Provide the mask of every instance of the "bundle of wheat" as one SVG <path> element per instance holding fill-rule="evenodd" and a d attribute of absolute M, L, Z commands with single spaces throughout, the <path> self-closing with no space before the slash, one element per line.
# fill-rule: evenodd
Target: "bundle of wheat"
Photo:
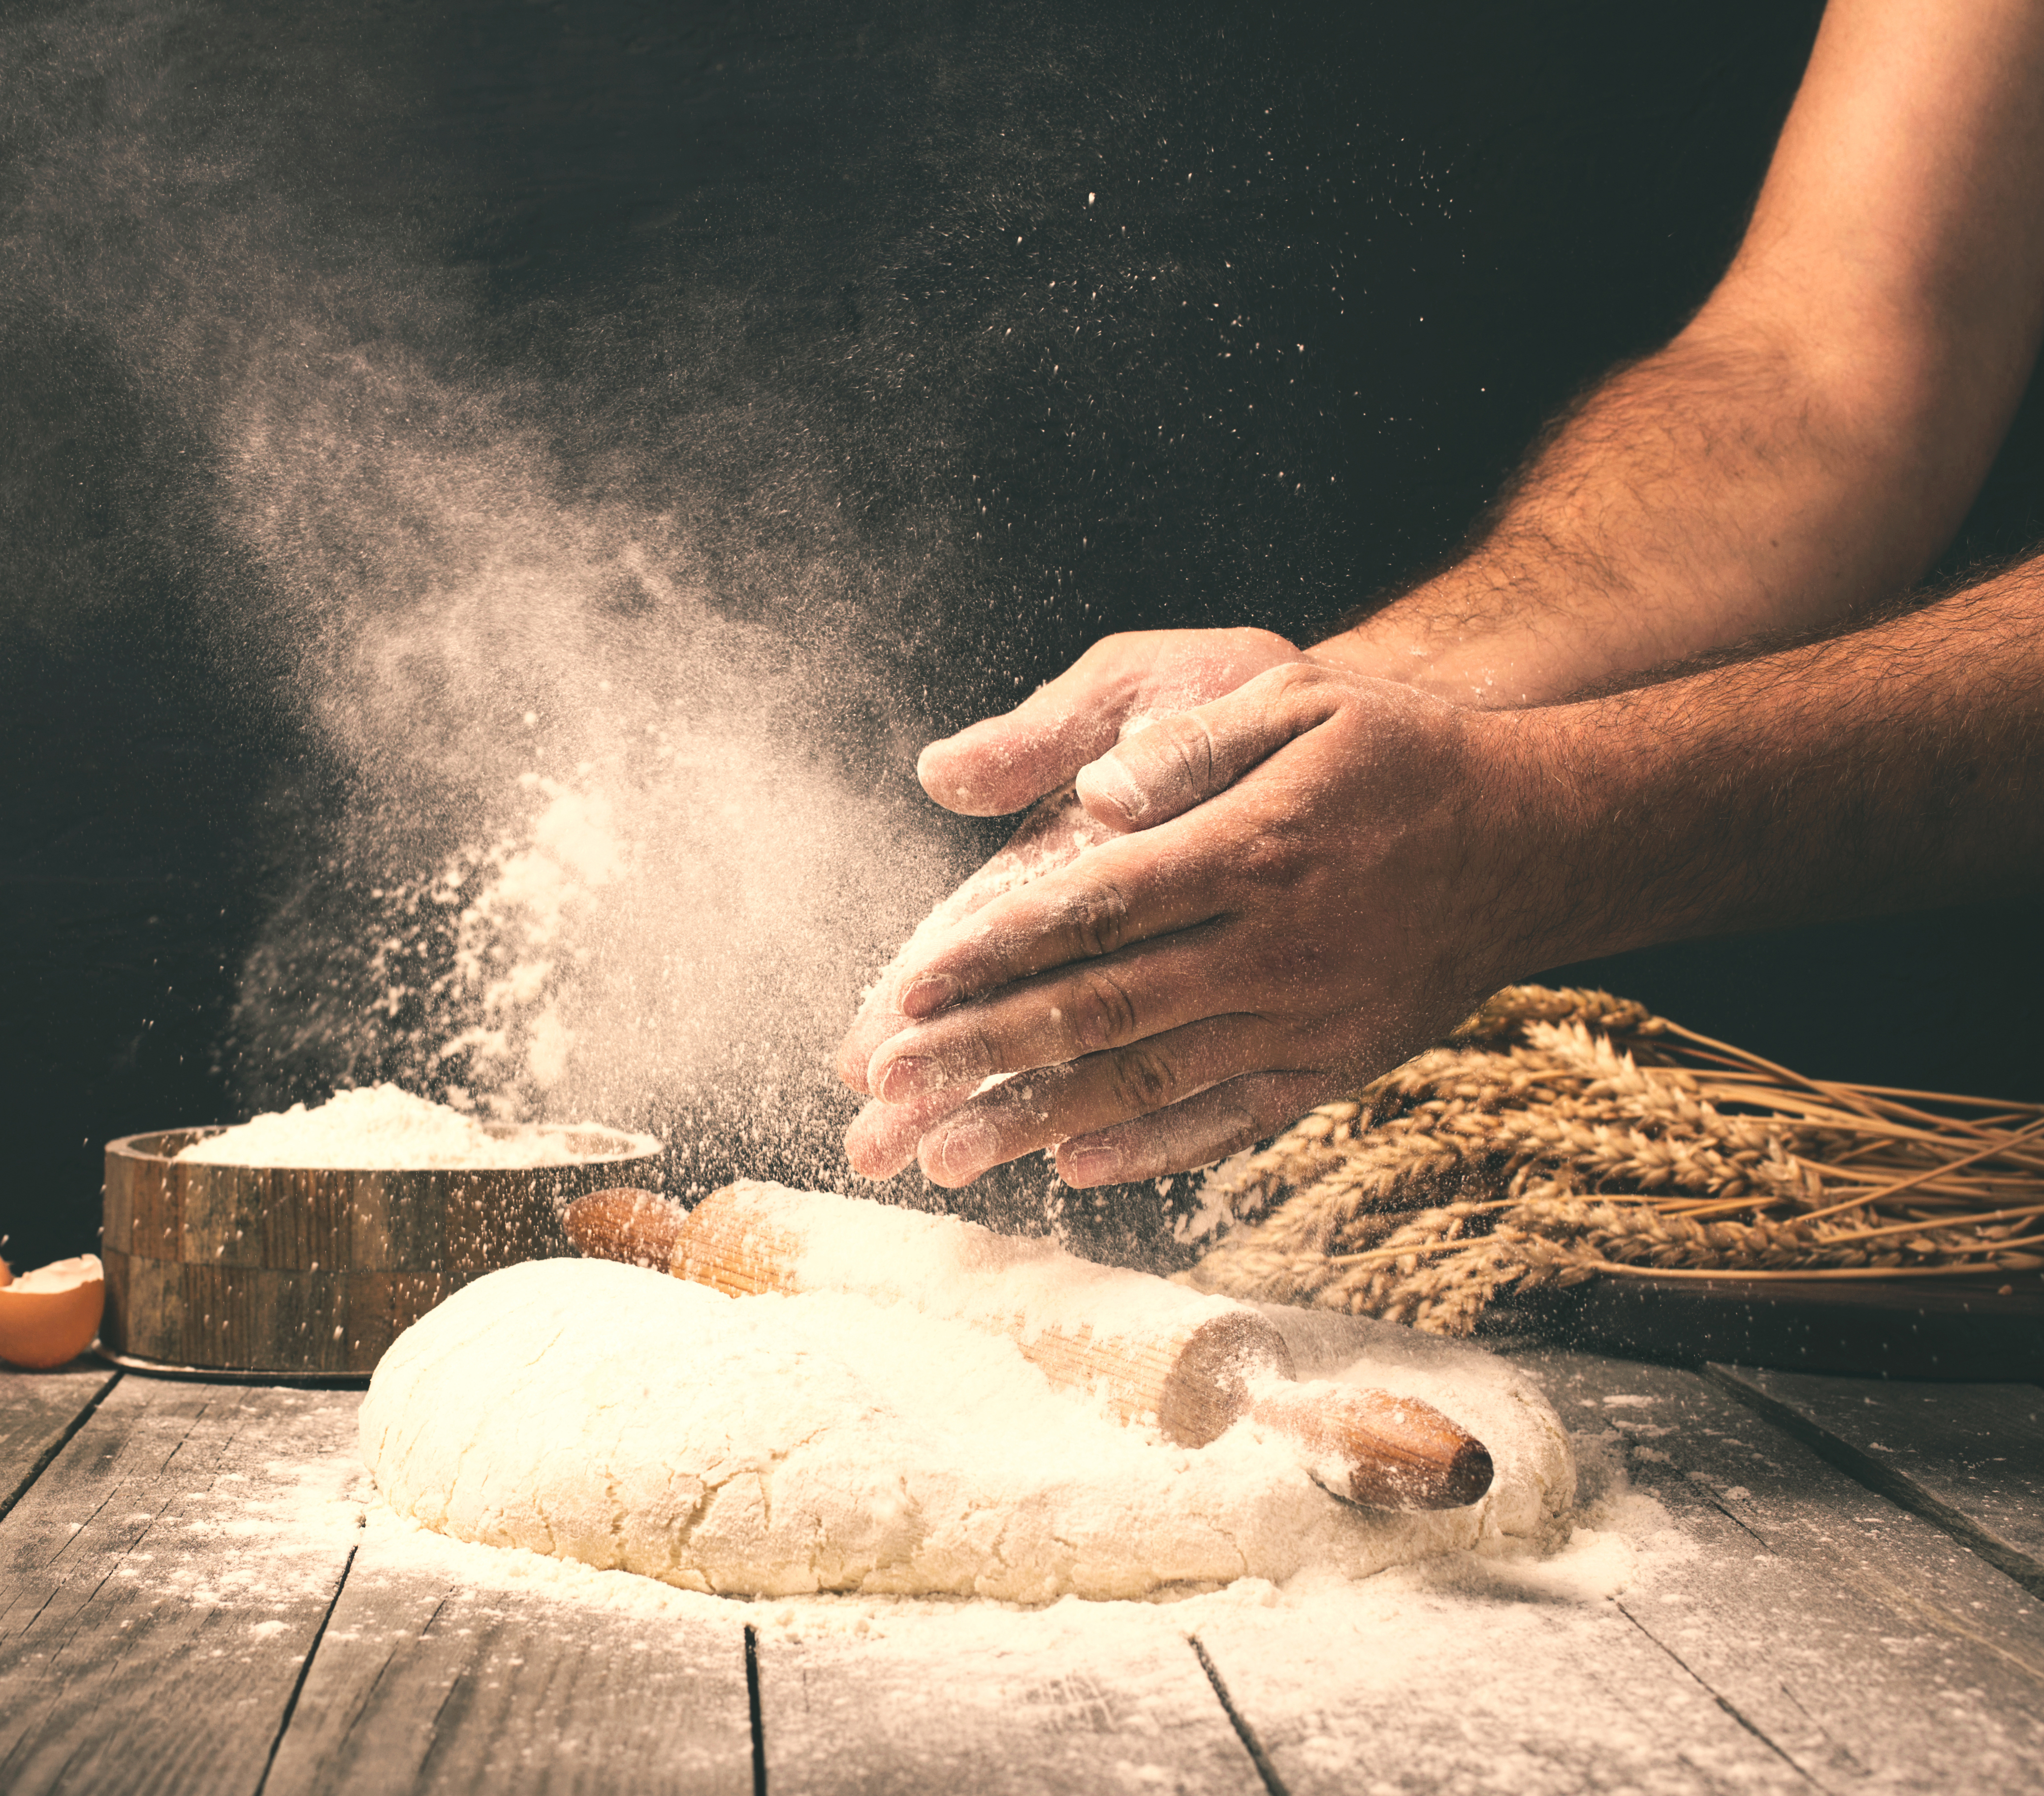
<path fill-rule="evenodd" d="M 1320 1107 L 1266 1147 L 1238 1156 L 1207 1174 L 1203 1195 L 1229 1222 L 1220 1242 L 1182 1278 L 1195 1287 L 1257 1300 L 1314 1305 L 1404 1321 L 1430 1332 L 1466 1334 L 1494 1298 L 1608 1274 L 1687 1279 L 1886 1279 L 1934 1274 L 2002 1276 L 2044 1267 L 2044 1106 L 1815 1080 L 1688 1030 L 1605 992 L 1520 986 L 1503 990 L 1450 1039 L 1347 1098 Z"/>

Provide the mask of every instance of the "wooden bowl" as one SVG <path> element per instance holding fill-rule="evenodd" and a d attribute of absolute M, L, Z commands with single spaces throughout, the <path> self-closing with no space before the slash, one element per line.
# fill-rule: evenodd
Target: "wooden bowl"
<path fill-rule="evenodd" d="M 389 1171 L 252 1167 L 177 1160 L 179 1151 L 217 1127 L 140 1133 L 107 1144 L 102 1241 L 107 1301 L 101 1343 L 109 1352 L 176 1367 L 316 1376 L 367 1375 L 400 1332 L 458 1288 L 483 1274 L 524 1260 L 573 1253 L 558 1218 L 565 1202 L 585 1192 L 620 1185 L 659 1186 L 660 1157 L 635 1152 L 641 1138 L 597 1129 L 568 1136 L 570 1150 L 588 1156 L 540 1167 Z"/>

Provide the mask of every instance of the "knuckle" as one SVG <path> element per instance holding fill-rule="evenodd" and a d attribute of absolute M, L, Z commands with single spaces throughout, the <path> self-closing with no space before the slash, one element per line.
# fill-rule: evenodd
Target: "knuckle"
<path fill-rule="evenodd" d="M 983 1025 L 974 1024 L 963 1028 L 942 1055 L 947 1084 L 954 1084 L 964 1079 L 978 1079 L 997 1069 L 993 1039 Z"/>
<path fill-rule="evenodd" d="M 1312 662 L 1296 660 L 1280 663 L 1259 677 L 1262 698 L 1269 712 L 1281 718 L 1289 717 L 1302 705 L 1320 702 L 1320 694 L 1335 678 L 1331 670 Z"/>
<path fill-rule="evenodd" d="M 1295 831 L 1286 826 L 1285 820 L 1267 818 L 1252 833 L 1245 835 L 1231 844 L 1231 871 L 1237 880 L 1247 887 L 1263 890 L 1290 886 L 1300 864 L 1301 844 Z"/>
<path fill-rule="evenodd" d="M 1074 672 L 1083 668 L 1089 675 L 1116 676 L 1145 665 L 1148 658 L 1144 652 L 1143 633 L 1124 632 L 1111 633 L 1094 641 L 1082 654 L 1074 665 Z"/>
<path fill-rule="evenodd" d="M 1281 694 L 1317 690 L 1332 678 L 1331 670 L 1320 663 L 1302 659 L 1282 661 L 1272 668 L 1266 677 Z"/>
<path fill-rule="evenodd" d="M 1125 1050 L 1114 1056 L 1109 1068 L 1115 1098 L 1132 1113 L 1142 1115 L 1162 1108 L 1176 1099 L 1180 1083 L 1178 1071 L 1169 1056 L 1155 1048 L 1144 1047 Z"/>
<path fill-rule="evenodd" d="M 1245 648 L 1293 657 L 1298 654 L 1297 649 L 1290 640 L 1276 633 L 1257 628 L 1243 626 L 1231 632 L 1231 635 Z"/>
<path fill-rule="evenodd" d="M 1066 925 L 1082 956 L 1097 959 L 1116 950 L 1125 940 L 1130 908 L 1127 895 L 1109 880 L 1097 879 L 1075 892 L 1066 902 Z"/>
<path fill-rule="evenodd" d="M 1129 1040 L 1138 1033 L 1135 1006 L 1131 994 L 1115 975 L 1105 969 L 1092 969 L 1078 977 L 1077 991 L 1066 1006 L 1067 1028 L 1074 1048 L 1079 1052 L 1098 1052 Z"/>
<path fill-rule="evenodd" d="M 1214 740 L 1205 722 L 1193 713 L 1181 713 L 1166 720 L 1158 727 L 1162 735 L 1166 766 L 1187 793 L 1202 798 L 1211 795 L 1216 784 Z"/>

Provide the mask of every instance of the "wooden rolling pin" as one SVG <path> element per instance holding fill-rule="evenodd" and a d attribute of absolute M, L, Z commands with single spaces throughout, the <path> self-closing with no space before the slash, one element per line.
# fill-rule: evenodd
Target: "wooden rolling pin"
<path fill-rule="evenodd" d="M 1487 1448 L 1437 1409 L 1419 1400 L 1330 1382 L 1296 1383 L 1290 1352 L 1274 1325 L 1247 1305 L 1192 1291 L 1142 1273 L 1095 1266 L 1043 1241 L 999 1236 L 975 1225 L 852 1198 L 743 1180 L 716 1192 L 691 1210 L 640 1190 L 590 1193 L 569 1205 L 564 1219 L 567 1233 L 583 1253 L 662 1270 L 735 1295 L 839 1289 L 908 1303 L 1011 1338 L 1055 1384 L 1090 1393 L 1122 1422 L 1155 1422 L 1168 1440 L 1190 1448 L 1206 1445 L 1243 1415 L 1290 1440 L 1311 1474 L 1327 1489 L 1368 1507 L 1411 1510 L 1456 1508 L 1487 1491 L 1493 1471 Z"/>

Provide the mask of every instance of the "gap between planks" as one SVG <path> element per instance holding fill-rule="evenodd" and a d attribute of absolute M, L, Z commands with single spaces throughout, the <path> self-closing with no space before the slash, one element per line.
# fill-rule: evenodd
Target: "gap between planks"
<path fill-rule="evenodd" d="M 359 1540 L 348 1549 L 331 1599 L 318 1625 L 282 1710 L 261 1775 L 256 1784 L 254 1796 L 263 1796 L 276 1765 L 279 1752 L 288 1733 L 308 1681 L 360 1549 Z"/>
<path fill-rule="evenodd" d="M 299 1533 L 290 1509 L 302 1492 L 323 1506 L 328 1495 L 319 1470 L 343 1445 L 352 1413 L 317 1394 L 184 1385 L 109 1375 L 95 1403 L 0 1525 L 0 1786 L 19 1790 L 255 1790 L 347 1549 L 340 1529 Z"/>
<path fill-rule="evenodd" d="M 1621 1598 L 1614 1600 L 1618 1612 L 1635 1629 L 1697 1686 L 1723 1712 L 1805 1783 L 1819 1788 L 1813 1776 L 1755 1720 L 1696 1671 L 1671 1645 L 1648 1627 Z"/>
<path fill-rule="evenodd" d="M 2034 1595 L 2044 1596 L 2044 1559 L 1935 1491 L 1896 1460 L 1884 1459 L 1826 1424 L 1815 1410 L 1769 1386 L 1782 1380 L 1735 1366 L 1711 1363 L 1700 1369 L 1703 1376 L 1860 1484 L 1932 1524 Z M 1827 1379 L 1825 1384 L 1848 1385 L 1856 1381 Z M 2034 1390 L 2030 1386 L 2011 1386 L 2010 1391 Z"/>
<path fill-rule="evenodd" d="M 613 1788 L 697 1796 L 742 1796 L 757 1787 L 739 1617 L 712 1626 L 674 1615 L 632 1613 L 477 1578 L 471 1556 L 484 1550 L 451 1541 L 446 1561 L 401 1546 L 405 1531 L 371 1518 L 311 1659 L 263 1787 L 263 1796 L 367 1796 L 411 1790 L 464 1792 Z"/>
<path fill-rule="evenodd" d="M 757 1628 L 747 1623 L 743 1633 L 751 1756 L 753 1796 L 767 1796 L 766 1759 L 763 1721 L 758 1650 Z"/>
<path fill-rule="evenodd" d="M 1234 1728 L 1270 1796 L 1289 1796 L 1256 1733 L 1236 1706 L 1218 1669 L 1202 1641 L 1196 1635 L 1188 1636 L 1189 1643 L 1227 1717 Z"/>
<path fill-rule="evenodd" d="M 1579 1425 L 1594 1410 L 1633 1487 L 1659 1501 L 1700 1552 L 1662 1563 L 1654 1575 L 1624 1592 L 1616 1606 L 1735 1720 L 1821 1788 L 1844 1790 L 1883 1777 L 1907 1787 L 2029 1791 L 2044 1751 L 2044 1659 L 2038 1653 L 2036 1607 L 2021 1587 L 1927 1517 L 1875 1492 L 1715 1378 L 1545 1348 L 1512 1356 L 1546 1383 L 1561 1413 Z"/>
<path fill-rule="evenodd" d="M 0 1519 L 3 1521 L 90 1417 L 124 1375 L 117 1368 L 107 1367 L 94 1383 L 99 1367 L 50 1373 L 7 1375 L 10 1396 L 25 1399 L 25 1408 L 44 1409 L 46 1417 L 39 1429 L 33 1416 L 25 1428 L 10 1424 L 0 1440 L 0 1479 L 10 1480 L 0 1498 Z M 52 1403 L 42 1401 L 62 1381 L 71 1381 L 73 1410 L 67 1421 L 57 1421 L 68 1406 L 62 1398 Z"/>

